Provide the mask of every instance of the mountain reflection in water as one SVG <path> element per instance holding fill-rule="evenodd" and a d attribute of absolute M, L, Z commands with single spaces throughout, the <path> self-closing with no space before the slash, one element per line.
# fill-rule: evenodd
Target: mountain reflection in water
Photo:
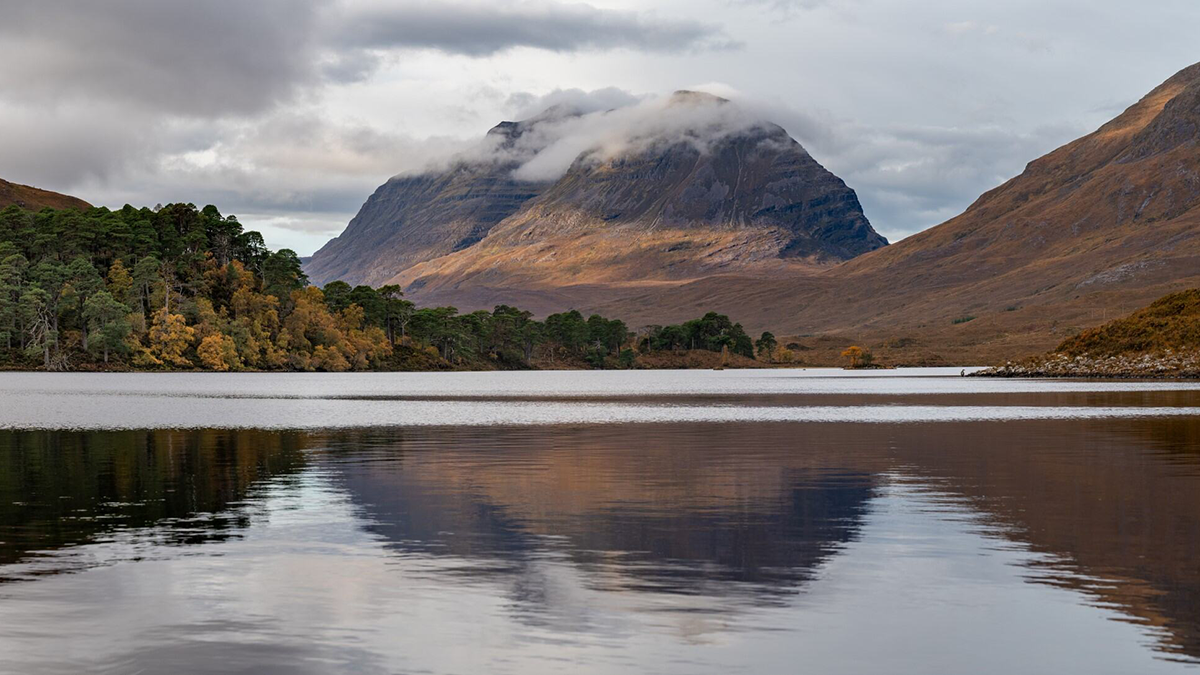
<path fill-rule="evenodd" d="M 1167 670 L 1200 660 L 1200 422 L 1187 418 L 903 424 L 754 423 L 371 429 L 318 432 L 220 431 L 0 432 L 0 639 L 2 672 L 70 672 L 85 662 L 114 673 L 137 670 L 327 672 L 330 668 L 382 673 L 424 668 L 520 672 L 564 658 L 589 670 L 724 671 L 739 665 L 765 672 L 787 671 L 802 653 L 817 671 L 1006 672 L 1029 664 L 1071 664 L 1095 672 Z M 1047 636 L 1041 648 L 1020 643 L 1024 619 Z M 64 651 L 54 636 L 77 633 L 78 647 Z M 858 641 L 863 650 L 832 650 Z"/>

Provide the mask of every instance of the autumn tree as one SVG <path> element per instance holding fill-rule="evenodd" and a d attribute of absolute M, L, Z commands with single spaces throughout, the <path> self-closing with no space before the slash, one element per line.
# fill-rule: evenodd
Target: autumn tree
<path fill-rule="evenodd" d="M 391 350 L 382 328 L 365 324 L 365 311 L 353 303 L 336 316 L 331 314 L 320 289 L 310 286 L 291 293 L 290 300 L 292 307 L 285 320 L 280 336 L 281 343 L 287 346 L 289 364 L 298 369 L 337 371 L 372 367 Z"/>
<path fill-rule="evenodd" d="M 188 368 L 193 364 L 184 356 L 194 340 L 195 329 L 186 325 L 186 320 L 182 315 L 169 313 L 165 308 L 155 313 L 148 335 L 150 360 L 156 365 L 168 365 Z"/>
<path fill-rule="evenodd" d="M 847 359 L 849 363 L 849 368 L 853 369 L 857 368 L 863 356 L 864 351 L 860 346 L 853 345 L 845 349 L 841 354 L 842 357 Z"/>
<path fill-rule="evenodd" d="M 106 286 L 108 291 L 115 300 L 122 303 L 128 303 L 129 299 L 129 295 L 133 287 L 133 278 L 128 270 L 120 259 L 116 259 L 110 267 L 106 279 Z"/>
<path fill-rule="evenodd" d="M 248 285 L 240 288 L 234 293 L 230 303 L 231 319 L 227 330 L 234 341 L 241 359 L 247 366 L 267 369 L 283 368 L 287 361 L 287 340 L 282 340 L 278 298 L 260 293 Z"/>
<path fill-rule="evenodd" d="M 383 330 L 376 326 L 367 324 L 365 310 L 357 304 L 352 304 L 340 313 L 337 321 L 342 340 L 336 345 L 342 352 L 350 368 L 360 370 L 374 367 L 391 352 L 391 344 Z"/>
<path fill-rule="evenodd" d="M 233 339 L 226 335 L 215 333 L 203 338 L 197 348 L 197 354 L 203 366 L 209 370 L 220 371 L 239 370 L 242 366 L 241 358 L 238 353 L 237 346 Z"/>

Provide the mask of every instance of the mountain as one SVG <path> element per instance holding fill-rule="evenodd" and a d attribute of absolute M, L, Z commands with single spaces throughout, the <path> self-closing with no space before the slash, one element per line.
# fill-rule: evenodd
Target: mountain
<path fill-rule="evenodd" d="M 814 275 L 763 280 L 740 275 L 702 280 L 676 288 L 622 298 L 595 307 L 637 325 L 641 322 L 662 323 L 693 312 L 696 304 L 735 315 L 750 328 L 844 336 L 872 343 L 883 356 L 894 350 L 898 359 L 997 361 L 1049 349 L 1080 328 L 1135 309 L 1171 291 L 1200 284 L 1200 74 L 1199 63 L 1181 71 L 1101 128 L 1030 163 L 1023 173 L 982 196 L 962 214 L 938 226 Z"/>
<path fill-rule="evenodd" d="M 0 209 L 13 205 L 35 211 L 48 207 L 53 208 L 71 208 L 84 209 L 92 207 L 87 202 L 74 197 L 29 186 L 13 183 L 0 179 Z"/>
<path fill-rule="evenodd" d="M 320 283 L 339 277 L 353 283 L 400 283 L 418 301 L 454 303 L 463 309 L 513 301 L 541 312 L 600 302 L 647 287 L 674 285 L 728 272 L 769 275 L 784 269 L 814 270 L 887 245 L 870 226 L 852 189 L 826 170 L 779 126 L 756 120 L 722 98 L 691 92 L 678 92 L 657 107 L 632 116 L 619 111 L 588 116 L 554 110 L 526 122 L 504 123 L 488 133 L 502 136 L 501 151 L 487 162 L 460 160 L 447 171 L 393 179 L 375 193 L 343 234 L 316 254 L 305 270 Z M 579 151 L 560 176 L 527 181 L 516 177 L 543 149 L 560 150 L 559 138 L 576 139 L 587 124 L 602 126 L 609 135 Z M 620 137 L 614 142 L 611 127 L 619 127 Z"/>

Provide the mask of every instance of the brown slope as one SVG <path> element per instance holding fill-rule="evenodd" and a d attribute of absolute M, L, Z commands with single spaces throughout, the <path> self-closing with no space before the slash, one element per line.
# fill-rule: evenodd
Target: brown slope
<path fill-rule="evenodd" d="M 0 179 L 0 209 L 13 205 L 35 211 L 45 208 L 63 209 L 67 208 L 84 209 L 91 208 L 90 204 L 78 198 L 29 186 L 13 183 Z"/>
<path fill-rule="evenodd" d="M 689 137 L 653 138 L 639 149 L 601 160 L 585 152 L 560 180 L 492 230 L 476 246 L 408 268 L 394 278 L 420 300 L 484 307 L 505 293 L 532 296 L 534 310 L 553 311 L 654 287 L 670 287 L 690 280 L 733 271 L 765 275 L 787 270 L 792 274 L 841 261 L 886 245 L 866 220 L 854 191 L 825 169 L 778 126 L 748 123 L 704 145 Z M 668 107 L 719 107 L 733 105 L 710 95 L 681 92 L 672 97 Z"/>
<path fill-rule="evenodd" d="M 636 322 L 680 318 L 700 304 L 732 313 L 750 326 L 804 333 L 840 333 L 878 341 L 905 335 L 915 344 L 931 345 L 949 358 L 1011 358 L 1052 347 L 1077 328 L 1143 305 L 1167 292 L 1200 283 L 1200 82 L 1200 64 L 1184 69 L 1105 126 L 1033 162 L 1019 176 L 982 196 L 960 216 L 888 247 L 849 261 L 816 277 L 765 282 L 740 277 L 706 280 L 666 293 L 649 293 L 601 307 Z M 663 313 L 657 308 L 690 308 Z"/>
<path fill-rule="evenodd" d="M 1170 351 L 1200 351 L 1200 289 L 1194 288 L 1164 296 L 1149 306 L 1131 315 L 1085 331 L 1064 341 L 1055 351 L 1071 356 L 1109 356 Z"/>

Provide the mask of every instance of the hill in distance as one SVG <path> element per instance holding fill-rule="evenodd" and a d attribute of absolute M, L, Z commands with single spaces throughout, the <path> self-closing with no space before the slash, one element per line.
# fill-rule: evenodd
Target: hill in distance
<path fill-rule="evenodd" d="M 13 183 L 0 179 L 0 208 L 4 208 L 14 205 L 33 211 L 37 211 L 47 207 L 58 209 L 70 208 L 79 209 L 90 208 L 90 204 L 78 198 L 29 186 Z"/>
<path fill-rule="evenodd" d="M 634 108 L 587 114 L 555 107 L 528 121 L 503 123 L 489 132 L 484 154 L 456 160 L 448 169 L 392 179 L 373 194 L 343 234 L 315 254 L 305 270 L 317 284 L 340 278 L 351 283 L 399 283 L 417 301 L 480 309 L 512 301 L 541 313 L 595 304 L 647 288 L 669 287 L 718 274 L 737 273 L 765 276 L 792 269 L 805 274 L 887 245 L 870 226 L 852 189 L 822 167 L 780 127 L 758 119 L 722 98 L 694 92 L 679 92 L 667 98 Z M 545 169 L 546 157 L 567 159 L 558 171 Z"/>

